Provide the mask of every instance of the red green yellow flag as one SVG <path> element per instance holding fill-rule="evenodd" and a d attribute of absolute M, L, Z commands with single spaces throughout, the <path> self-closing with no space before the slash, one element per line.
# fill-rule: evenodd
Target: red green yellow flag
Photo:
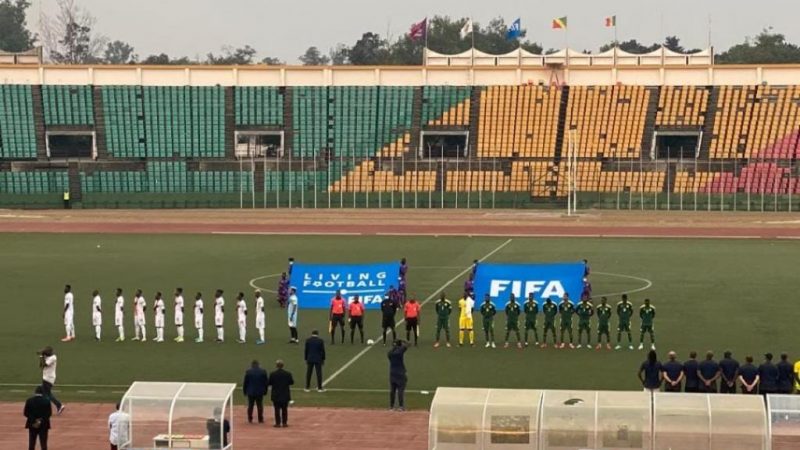
<path fill-rule="evenodd" d="M 609 16 L 605 18 L 605 27 L 609 28 L 612 27 L 616 27 L 616 17 L 614 14 L 613 16 Z"/>
<path fill-rule="evenodd" d="M 567 27 L 567 16 L 557 18 L 553 19 L 552 24 L 552 28 L 555 29 L 566 29 Z"/>

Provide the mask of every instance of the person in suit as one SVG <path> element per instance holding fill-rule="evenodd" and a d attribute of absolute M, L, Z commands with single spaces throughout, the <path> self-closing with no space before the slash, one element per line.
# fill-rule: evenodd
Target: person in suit
<path fill-rule="evenodd" d="M 268 384 L 271 388 L 271 400 L 274 406 L 275 418 L 275 423 L 274 427 L 287 427 L 288 417 L 288 406 L 291 399 L 291 387 L 294 383 L 292 374 L 284 369 L 284 362 L 281 360 L 276 360 L 276 370 L 269 374 Z"/>
<path fill-rule="evenodd" d="M 316 372 L 317 388 L 318 392 L 324 392 L 322 384 L 322 368 L 326 357 L 324 340 L 320 338 L 317 330 L 313 330 L 311 336 L 306 340 L 305 345 L 304 358 L 307 365 L 305 384 L 305 392 L 309 392 L 312 372 Z"/>
<path fill-rule="evenodd" d="M 243 383 L 243 394 L 247 397 L 248 401 L 247 415 L 249 424 L 253 422 L 253 410 L 255 405 L 257 409 L 258 423 L 264 423 L 263 412 L 263 397 L 266 395 L 268 387 L 268 375 L 266 371 L 260 367 L 258 360 L 253 360 L 251 364 L 251 368 L 246 371 Z"/>
<path fill-rule="evenodd" d="M 407 382 L 406 369 L 404 363 L 404 355 L 409 346 L 408 342 L 400 340 L 396 340 L 392 348 L 387 354 L 390 364 L 390 372 L 389 376 L 390 382 L 390 409 L 398 411 L 404 411 L 404 393 Z M 394 409 L 395 399 L 396 397 L 398 402 L 398 407 Z"/>
<path fill-rule="evenodd" d="M 42 450 L 47 450 L 48 437 L 50 426 L 50 418 L 52 414 L 51 400 L 44 396 L 44 390 L 41 386 L 37 386 L 35 390 L 34 395 L 26 400 L 23 413 L 26 418 L 25 428 L 29 430 L 29 450 L 35 450 L 37 438 L 38 439 Z"/>

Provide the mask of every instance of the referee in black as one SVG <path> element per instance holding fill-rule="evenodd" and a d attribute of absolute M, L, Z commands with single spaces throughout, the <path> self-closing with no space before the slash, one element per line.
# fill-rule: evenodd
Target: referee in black
<path fill-rule="evenodd" d="M 382 325 L 383 346 L 387 346 L 387 330 L 391 329 L 392 335 L 392 342 L 396 341 L 395 319 L 395 315 L 399 305 L 387 294 L 385 294 L 382 303 L 381 301 Z"/>

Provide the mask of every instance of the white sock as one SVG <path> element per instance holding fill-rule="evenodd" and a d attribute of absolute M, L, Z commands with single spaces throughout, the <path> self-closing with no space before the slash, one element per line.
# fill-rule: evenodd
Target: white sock
<path fill-rule="evenodd" d="M 224 340 L 224 328 L 222 327 L 217 327 L 217 339 L 222 340 Z"/>
<path fill-rule="evenodd" d="M 264 328 L 259 328 L 259 330 L 260 340 L 263 341 L 265 340 L 264 332 Z"/>
<path fill-rule="evenodd" d="M 135 338 L 140 339 L 141 337 L 141 327 L 137 325 L 136 324 L 134 328 L 135 330 Z"/>
<path fill-rule="evenodd" d="M 159 327 L 158 329 L 157 327 L 157 340 L 163 340 L 163 327 Z"/>
<path fill-rule="evenodd" d="M 124 339 L 124 327 L 122 326 L 118 326 L 118 334 L 120 339 Z"/>
<path fill-rule="evenodd" d="M 70 331 L 70 327 L 69 325 L 65 325 L 65 337 L 69 338 L 71 336 Z"/>
<path fill-rule="evenodd" d="M 245 340 L 246 336 L 246 329 L 245 327 L 240 325 L 239 328 L 239 339 L 243 341 Z"/>
<path fill-rule="evenodd" d="M 70 336 L 73 338 L 75 338 L 75 331 L 74 324 L 70 324 L 69 328 L 70 332 Z"/>
<path fill-rule="evenodd" d="M 96 339 L 97 337 L 98 341 L 101 337 L 101 326 L 95 326 Z"/>
<path fill-rule="evenodd" d="M 177 332 L 178 330 L 178 336 L 181 338 L 185 337 L 184 336 L 184 327 L 182 326 L 178 326 Z"/>
<path fill-rule="evenodd" d="M 203 338 L 204 331 L 201 327 L 201 329 L 198 329 L 198 334 L 199 340 L 201 340 L 202 342 Z"/>
<path fill-rule="evenodd" d="M 141 327 L 141 332 L 142 340 L 146 340 L 146 328 L 143 324 Z"/>

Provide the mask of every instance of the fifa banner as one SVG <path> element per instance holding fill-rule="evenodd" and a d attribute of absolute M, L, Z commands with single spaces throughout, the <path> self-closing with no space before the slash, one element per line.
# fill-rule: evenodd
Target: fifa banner
<path fill-rule="evenodd" d="M 349 303 L 356 294 L 367 309 L 379 309 L 383 296 L 393 284 L 397 288 L 400 266 L 400 262 L 396 262 L 364 264 L 309 264 L 297 262 L 293 265 L 290 280 L 290 286 L 296 287 L 300 308 L 329 309 L 331 299 L 339 289 Z"/>
<path fill-rule="evenodd" d="M 488 292 L 495 305 L 506 305 L 509 297 L 512 292 L 520 303 L 527 298 L 529 293 L 533 293 L 536 300 L 541 303 L 547 298 L 560 299 L 566 292 L 573 301 L 578 301 L 583 289 L 583 280 L 585 265 L 582 261 L 573 263 L 523 264 L 509 264 L 479 263 L 474 283 L 475 298 L 476 304 L 480 304 Z"/>

